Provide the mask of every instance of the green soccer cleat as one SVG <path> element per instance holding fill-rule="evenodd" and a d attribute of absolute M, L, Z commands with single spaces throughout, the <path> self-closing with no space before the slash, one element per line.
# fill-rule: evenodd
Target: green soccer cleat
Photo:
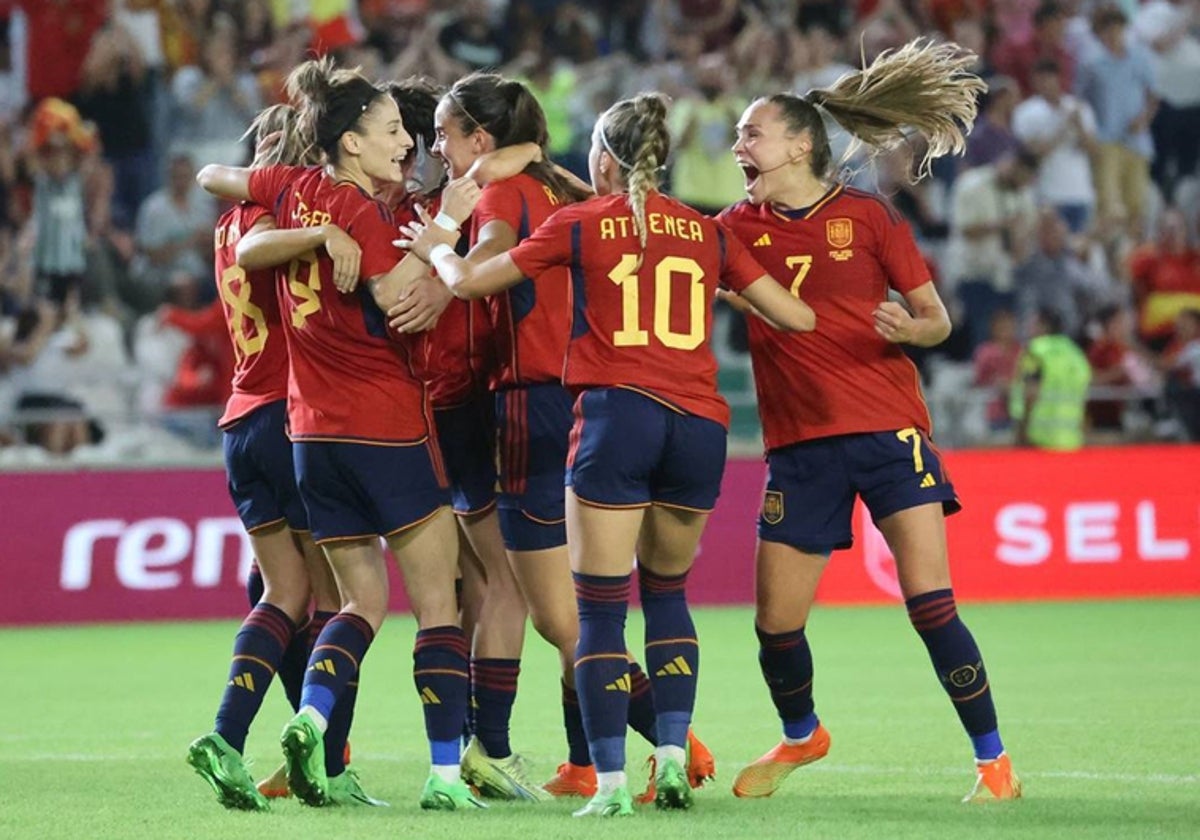
<path fill-rule="evenodd" d="M 654 801 L 657 808 L 664 809 L 686 810 L 692 806 L 693 802 L 692 790 L 690 786 L 687 773 L 679 763 L 673 760 L 667 760 L 659 767 L 655 776 L 655 796 Z"/>
<path fill-rule="evenodd" d="M 477 798 L 463 781 L 447 782 L 435 773 L 431 773 L 423 789 L 420 800 L 420 807 L 426 810 L 461 811 L 486 808 L 488 806 Z"/>
<path fill-rule="evenodd" d="M 330 804 L 344 806 L 390 807 L 390 803 L 372 797 L 365 792 L 362 787 L 356 771 L 350 767 L 346 767 L 343 773 L 328 778 L 328 799 Z"/>
<path fill-rule="evenodd" d="M 463 781 L 477 788 L 484 797 L 515 801 L 527 801 L 538 802 L 552 799 L 551 795 L 528 778 L 524 760 L 515 753 L 501 759 L 489 757 L 477 738 L 473 737 L 463 755 L 461 764 Z"/>
<path fill-rule="evenodd" d="M 266 811 L 270 808 L 267 799 L 259 793 L 252 778 L 245 767 L 241 754 L 227 743 L 222 736 L 214 732 L 196 739 L 188 748 L 187 763 L 215 790 L 219 802 L 228 809 L 255 811 Z"/>
<path fill-rule="evenodd" d="M 573 817 L 602 817 L 629 816 L 634 814 L 632 798 L 626 786 L 622 786 L 609 793 L 598 793 L 582 808 L 573 813 Z"/>
<path fill-rule="evenodd" d="M 309 716 L 305 714 L 297 714 L 286 725 L 281 735 L 281 745 L 283 749 L 290 789 L 299 800 L 310 806 L 319 807 L 329 804 L 329 784 L 324 767 L 324 747 L 322 734 Z"/>

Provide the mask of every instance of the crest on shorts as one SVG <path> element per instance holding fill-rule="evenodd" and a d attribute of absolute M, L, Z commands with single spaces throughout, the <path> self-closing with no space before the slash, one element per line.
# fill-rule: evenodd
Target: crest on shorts
<path fill-rule="evenodd" d="M 826 226 L 827 242 L 835 249 L 845 249 L 853 242 L 853 227 L 852 220 L 848 218 L 827 219 Z"/>
<path fill-rule="evenodd" d="M 782 491 L 768 490 L 765 494 L 762 509 L 762 517 L 765 522 L 770 525 L 775 525 L 780 523 L 784 517 L 784 503 Z"/>

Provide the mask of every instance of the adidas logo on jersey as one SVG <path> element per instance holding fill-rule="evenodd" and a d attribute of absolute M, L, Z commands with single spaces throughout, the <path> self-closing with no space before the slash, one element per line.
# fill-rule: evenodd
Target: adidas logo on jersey
<path fill-rule="evenodd" d="M 769 233 L 764 233 L 753 243 L 753 247 L 767 247 L 771 245 L 772 241 Z"/>

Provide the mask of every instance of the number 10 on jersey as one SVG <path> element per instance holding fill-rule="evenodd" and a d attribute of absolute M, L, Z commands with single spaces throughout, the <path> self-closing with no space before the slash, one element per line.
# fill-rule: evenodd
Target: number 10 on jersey
<path fill-rule="evenodd" d="M 694 259 L 668 255 L 653 267 L 654 278 L 653 297 L 653 332 L 656 339 L 666 347 L 683 350 L 694 350 L 705 340 L 707 295 L 703 283 L 704 271 Z M 608 276 L 622 291 L 622 328 L 613 333 L 612 340 L 615 347 L 649 346 L 651 332 L 642 328 L 641 299 L 638 271 L 641 258 L 635 254 L 625 254 Z M 671 313 L 676 287 L 685 287 L 688 324 L 686 331 L 672 330 Z"/>

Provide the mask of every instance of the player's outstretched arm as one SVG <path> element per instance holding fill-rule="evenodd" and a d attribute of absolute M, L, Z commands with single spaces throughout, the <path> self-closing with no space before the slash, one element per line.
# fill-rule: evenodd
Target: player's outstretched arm
<path fill-rule="evenodd" d="M 757 315 L 779 330 L 801 332 L 812 331 L 816 325 L 816 314 L 807 303 L 794 296 L 768 275 L 764 275 L 742 290 L 741 295 Z"/>
<path fill-rule="evenodd" d="M 362 247 L 351 237 L 334 224 L 284 230 L 276 229 L 272 216 L 264 216 L 240 239 L 236 247 L 237 265 L 249 270 L 278 266 L 323 246 L 333 262 L 335 287 L 343 293 L 353 291 L 358 281 Z"/>
<path fill-rule="evenodd" d="M 219 197 L 234 200 L 250 200 L 249 186 L 251 169 L 243 167 L 234 167 L 216 164 L 208 164 L 203 167 L 196 176 L 197 183 L 206 191 Z"/>

